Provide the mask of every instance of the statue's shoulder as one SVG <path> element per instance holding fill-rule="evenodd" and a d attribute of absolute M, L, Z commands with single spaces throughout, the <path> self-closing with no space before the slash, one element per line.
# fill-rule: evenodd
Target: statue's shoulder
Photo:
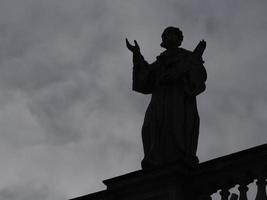
<path fill-rule="evenodd" d="M 162 57 L 167 55 L 167 51 L 165 50 L 166 51 L 161 52 L 158 57 Z"/>
<path fill-rule="evenodd" d="M 156 59 L 158 62 L 159 62 L 167 56 L 167 51 L 166 50 L 164 51 L 157 56 Z"/>
<path fill-rule="evenodd" d="M 184 58 L 191 56 L 193 52 L 189 50 L 182 48 L 177 48 L 177 49 L 170 51 L 166 51 L 168 50 L 163 51 L 158 57 L 157 55 L 157 60 L 163 60 L 168 59 L 174 57 L 186 57 Z"/>
<path fill-rule="evenodd" d="M 183 55 L 188 56 L 192 55 L 193 52 L 189 50 L 183 48 L 179 48 L 179 50 L 178 48 L 179 54 Z"/>

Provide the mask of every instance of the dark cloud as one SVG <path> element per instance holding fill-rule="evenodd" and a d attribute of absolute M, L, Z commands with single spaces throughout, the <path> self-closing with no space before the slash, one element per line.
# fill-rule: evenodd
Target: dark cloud
<path fill-rule="evenodd" d="M 54 190 L 54 194 L 52 193 L 53 189 L 52 188 L 48 188 L 48 186 L 35 184 L 36 185 L 31 184 L 27 185 L 23 184 L 21 185 L 17 185 L 11 186 L 8 188 L 4 188 L 0 190 L 0 198 L 3 200 L 20 200 L 39 199 L 47 200 L 60 199 L 66 199 L 66 197 L 64 196 L 59 196 Z M 31 187 L 28 186 L 30 185 Z"/>
<path fill-rule="evenodd" d="M 102 189 L 101 180 L 140 168 L 140 161 L 142 157 L 142 148 L 140 130 L 146 106 L 150 97 L 131 92 L 131 75 L 132 69 L 131 56 L 125 47 L 124 40 L 127 36 L 131 41 L 137 39 L 147 60 L 151 63 L 161 51 L 159 44 L 162 30 L 168 25 L 180 26 L 185 36 L 183 47 L 193 49 L 200 39 L 206 39 L 208 44 L 204 57 L 208 73 L 207 92 L 199 97 L 199 109 L 201 117 L 201 130 L 198 154 L 201 161 L 240 150 L 263 143 L 267 138 L 263 133 L 266 128 L 265 122 L 267 118 L 266 109 L 266 58 L 265 53 L 267 24 L 264 9 L 266 2 L 261 0 L 253 1 L 219 1 L 207 0 L 199 2 L 194 0 L 138 1 L 113 0 L 109 1 L 65 0 L 2 0 L 0 4 L 0 124 L 1 128 L 0 143 L 0 156 L 4 163 L 0 171 L 3 178 L 0 184 L 0 199 L 56 199 L 69 198 Z M 37 187 L 30 183 L 26 189 L 24 182 L 39 182 L 43 183 Z"/>

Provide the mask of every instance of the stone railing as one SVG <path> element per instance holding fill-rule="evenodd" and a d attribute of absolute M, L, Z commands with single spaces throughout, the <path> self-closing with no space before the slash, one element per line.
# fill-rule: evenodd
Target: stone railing
<path fill-rule="evenodd" d="M 192 168 L 186 166 L 179 163 L 150 171 L 139 170 L 128 174 L 103 181 L 107 188 L 106 190 L 73 199 L 74 200 L 159 200 L 211 200 L 211 195 L 219 191 L 220 197 L 221 200 L 248 200 L 247 194 L 248 190 L 248 185 L 256 180 L 257 189 L 256 192 L 256 200 L 267 200 L 266 192 L 267 164 L 267 144 L 260 146 L 201 163 Z M 229 190 L 238 186 L 238 191 L 231 194 Z"/>
<path fill-rule="evenodd" d="M 239 152 L 215 159 L 199 164 L 196 169 L 192 171 L 193 189 L 200 197 L 200 198 L 209 199 L 212 194 L 220 190 L 221 200 L 228 200 L 230 196 L 229 190 L 234 187 L 238 186 L 239 193 L 238 197 L 236 194 L 231 195 L 231 199 L 239 198 L 241 200 L 247 200 L 248 184 L 252 183 L 256 180 L 257 189 L 256 200 L 267 200 L 266 192 L 265 190 L 266 186 L 267 170 L 267 144 L 259 146 Z"/>
<path fill-rule="evenodd" d="M 108 194 L 107 196 L 107 191 L 103 190 L 105 191 L 102 191 L 94 193 L 79 197 L 72 199 L 70 200 L 90 200 L 88 199 L 93 200 L 105 200 L 109 199 L 107 198 Z"/>

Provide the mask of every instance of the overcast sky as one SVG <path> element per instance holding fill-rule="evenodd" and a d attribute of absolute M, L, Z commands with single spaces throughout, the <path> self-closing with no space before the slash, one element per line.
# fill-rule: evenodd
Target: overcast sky
<path fill-rule="evenodd" d="M 47 0 L 0 0 L 0 188 L 0 200 L 56 200 L 72 198 L 105 189 L 101 181 L 116 176 L 140 169 L 140 162 L 143 156 L 141 138 L 141 128 L 145 111 L 150 97 L 136 93 L 131 91 L 132 58 L 125 46 L 125 37 L 132 41 L 137 40 L 145 57 L 149 62 L 153 62 L 155 58 L 163 49 L 160 48 L 161 34 L 164 28 L 171 25 L 180 27 L 184 34 L 183 47 L 192 50 L 202 38 L 207 41 L 207 48 L 204 54 L 205 65 L 208 73 L 207 90 L 198 97 L 198 105 L 201 121 L 198 155 L 201 162 L 267 142 L 267 58 L 266 54 L 267 38 L 267 21 L 266 12 L 267 0 L 227 0 L 223 1 L 206 0 Z"/>

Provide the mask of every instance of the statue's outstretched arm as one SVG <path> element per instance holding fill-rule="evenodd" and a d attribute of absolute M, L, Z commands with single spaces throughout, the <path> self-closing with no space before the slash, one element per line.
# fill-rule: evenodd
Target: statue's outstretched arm
<path fill-rule="evenodd" d="M 140 48 L 136 40 L 134 40 L 134 45 L 133 45 L 129 42 L 127 38 L 126 39 L 126 47 L 129 48 L 127 49 L 133 53 L 133 61 L 134 67 L 146 66 L 147 64 L 147 63 L 142 55 L 140 51 Z"/>
<path fill-rule="evenodd" d="M 140 48 L 136 40 L 134 40 L 134 45 L 130 44 L 130 43 L 126 37 L 126 46 L 133 54 L 133 90 L 140 93 L 147 94 L 151 94 L 154 86 L 154 78 L 155 78 L 152 73 L 152 69 L 150 64 L 148 64 L 147 60 L 146 62 L 140 51 Z"/>
<path fill-rule="evenodd" d="M 129 50 L 134 54 L 140 54 L 140 48 L 136 40 L 134 40 L 134 43 L 135 45 L 130 44 L 130 43 L 126 37 L 126 46 L 128 49 Z"/>

